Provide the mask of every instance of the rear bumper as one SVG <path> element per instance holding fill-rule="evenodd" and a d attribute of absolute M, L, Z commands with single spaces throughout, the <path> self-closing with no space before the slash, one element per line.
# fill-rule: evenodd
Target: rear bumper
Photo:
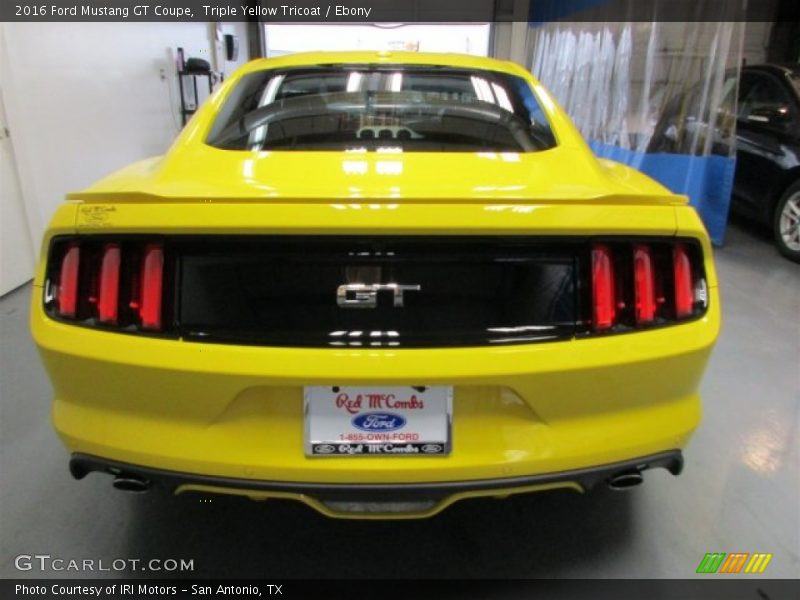
<path fill-rule="evenodd" d="M 432 516 L 458 500 L 479 497 L 502 497 L 513 494 L 564 488 L 587 491 L 610 480 L 617 475 L 657 468 L 664 468 L 674 475 L 679 475 L 683 467 L 683 456 L 679 450 L 672 451 L 607 465 L 531 476 L 485 480 L 434 482 L 407 484 L 341 484 L 268 481 L 198 475 L 150 468 L 74 453 L 69 464 L 71 473 L 78 480 L 93 472 L 106 473 L 116 477 L 134 477 L 149 486 L 154 486 L 171 493 L 212 493 L 245 496 L 258 500 L 274 498 L 300 501 L 328 516 L 346 518 L 416 518 Z"/>
<path fill-rule="evenodd" d="M 641 333 L 518 346 L 424 350 L 356 349 L 295 349 L 204 344 L 104 332 L 51 321 L 41 310 L 40 289 L 34 288 L 32 330 L 54 387 L 53 421 L 69 452 L 157 469 L 234 479 L 336 484 L 413 484 L 523 477 L 588 468 L 684 448 L 700 419 L 699 383 L 719 326 L 717 291 L 712 288 L 711 309 L 701 320 Z M 453 385 L 452 453 L 445 457 L 305 457 L 303 441 L 303 387 L 309 385 Z"/>

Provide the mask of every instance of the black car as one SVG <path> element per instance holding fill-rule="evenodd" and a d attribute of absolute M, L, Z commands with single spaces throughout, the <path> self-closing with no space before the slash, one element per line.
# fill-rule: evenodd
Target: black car
<path fill-rule="evenodd" d="M 776 244 L 781 253 L 795 261 L 800 262 L 800 64 L 788 65 L 762 65 L 742 68 L 740 77 L 738 98 L 736 139 L 737 161 L 731 210 L 772 227 Z"/>
<path fill-rule="evenodd" d="M 736 138 L 736 164 L 731 211 L 773 228 L 776 246 L 781 253 L 792 260 L 800 263 L 800 65 L 768 64 L 741 68 L 737 102 L 733 103 L 736 77 L 734 70 L 728 73 L 722 89 L 722 99 L 711 120 L 703 111 L 707 90 L 698 84 L 670 101 L 663 111 L 650 142 L 648 151 L 689 154 L 708 152 L 725 156 L 729 155 L 733 132 Z"/>

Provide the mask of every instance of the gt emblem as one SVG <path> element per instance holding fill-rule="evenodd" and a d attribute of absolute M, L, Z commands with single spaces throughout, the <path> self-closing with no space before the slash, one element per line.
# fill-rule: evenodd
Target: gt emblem
<path fill-rule="evenodd" d="M 404 292 L 411 291 L 421 291 L 421 285 L 379 284 L 342 284 L 337 289 L 337 305 L 344 308 L 376 308 L 378 303 L 378 292 L 383 291 L 391 291 L 393 294 L 393 307 L 404 307 Z"/>

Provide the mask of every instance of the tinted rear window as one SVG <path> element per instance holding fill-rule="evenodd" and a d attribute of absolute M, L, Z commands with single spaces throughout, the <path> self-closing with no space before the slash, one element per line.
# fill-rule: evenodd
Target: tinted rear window
<path fill-rule="evenodd" d="M 231 92 L 218 114 L 206 143 L 219 148 L 235 150 L 294 150 L 367 151 L 389 147 L 402 151 L 447 152 L 500 151 L 533 152 L 553 147 L 556 142 L 550 126 L 530 86 L 522 78 L 498 72 L 393 65 L 389 67 L 361 65 L 261 71 L 246 75 Z"/>

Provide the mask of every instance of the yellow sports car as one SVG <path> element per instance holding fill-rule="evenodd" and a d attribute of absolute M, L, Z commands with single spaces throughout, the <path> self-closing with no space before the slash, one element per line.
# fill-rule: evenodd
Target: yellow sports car
<path fill-rule="evenodd" d="M 554 99 L 520 65 L 469 56 L 362 52 L 299 54 L 252 62 L 240 69 L 202 106 L 165 156 L 139 162 L 67 197 L 47 229 L 32 300 L 31 329 L 54 387 L 53 423 L 71 454 L 70 471 L 78 479 L 94 471 L 112 474 L 115 487 L 136 492 L 158 486 L 174 493 L 198 492 L 299 500 L 329 516 L 371 518 L 430 516 L 460 499 L 564 488 L 583 491 L 602 484 L 621 489 L 641 483 L 643 470 L 660 467 L 679 474 L 684 446 L 700 420 L 699 382 L 719 329 L 720 307 L 710 245 L 703 225 L 686 200 L 626 166 L 596 158 Z"/>

